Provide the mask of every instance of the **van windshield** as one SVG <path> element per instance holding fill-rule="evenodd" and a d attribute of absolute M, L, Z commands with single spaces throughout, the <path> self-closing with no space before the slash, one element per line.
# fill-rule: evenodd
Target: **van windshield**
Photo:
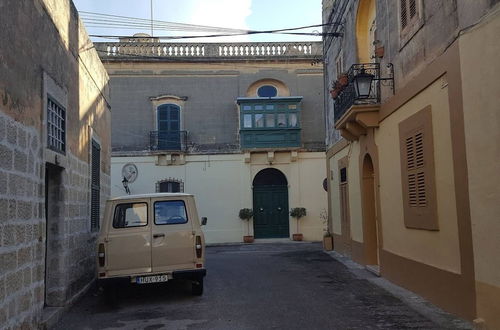
<path fill-rule="evenodd" d="M 155 219 L 154 220 L 155 224 L 159 225 L 180 224 L 187 223 L 188 220 L 184 201 L 159 201 L 154 204 Z"/>

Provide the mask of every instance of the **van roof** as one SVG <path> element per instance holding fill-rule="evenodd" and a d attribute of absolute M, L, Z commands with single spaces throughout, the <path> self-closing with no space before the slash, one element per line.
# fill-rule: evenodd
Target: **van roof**
<path fill-rule="evenodd" d="M 119 200 L 135 199 L 146 198 L 168 197 L 180 197 L 193 196 L 192 194 L 184 193 L 151 193 L 147 194 L 143 194 L 127 195 L 111 198 L 109 199 L 110 201 Z"/>

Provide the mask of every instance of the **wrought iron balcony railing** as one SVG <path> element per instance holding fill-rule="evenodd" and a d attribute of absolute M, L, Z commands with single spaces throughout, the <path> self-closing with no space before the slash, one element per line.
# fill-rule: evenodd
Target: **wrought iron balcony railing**
<path fill-rule="evenodd" d="M 380 67 L 379 63 L 367 63 L 365 64 L 355 64 L 351 66 L 347 74 L 348 76 L 348 83 L 335 99 L 334 108 L 334 119 L 336 123 L 339 120 L 351 106 L 355 105 L 372 104 L 380 104 Z M 355 83 L 355 77 L 362 73 L 370 74 L 374 76 L 371 85 L 370 94 L 366 97 L 359 97 L 356 92 Z"/>
<path fill-rule="evenodd" d="M 187 131 L 150 131 L 150 151 L 187 151 Z"/>

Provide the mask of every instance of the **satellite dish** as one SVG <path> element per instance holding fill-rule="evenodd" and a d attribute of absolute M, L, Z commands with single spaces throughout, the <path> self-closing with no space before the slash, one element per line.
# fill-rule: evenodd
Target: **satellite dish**
<path fill-rule="evenodd" d="M 122 176 L 127 179 L 128 183 L 131 183 L 135 181 L 138 175 L 138 170 L 135 164 L 131 163 L 128 163 L 124 165 L 122 169 Z"/>

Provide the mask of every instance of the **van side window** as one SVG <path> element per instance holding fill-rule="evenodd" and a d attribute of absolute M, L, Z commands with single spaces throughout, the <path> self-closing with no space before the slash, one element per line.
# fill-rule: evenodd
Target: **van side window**
<path fill-rule="evenodd" d="M 187 215 L 185 205 L 183 201 L 160 201 L 154 203 L 155 217 L 154 222 L 158 225 L 181 224 L 188 222 Z"/>
<path fill-rule="evenodd" d="M 113 228 L 122 228 L 133 227 L 146 226 L 148 221 L 147 220 L 147 203 L 126 203 L 124 204 L 120 204 L 115 207 L 115 211 L 113 221 Z"/>

